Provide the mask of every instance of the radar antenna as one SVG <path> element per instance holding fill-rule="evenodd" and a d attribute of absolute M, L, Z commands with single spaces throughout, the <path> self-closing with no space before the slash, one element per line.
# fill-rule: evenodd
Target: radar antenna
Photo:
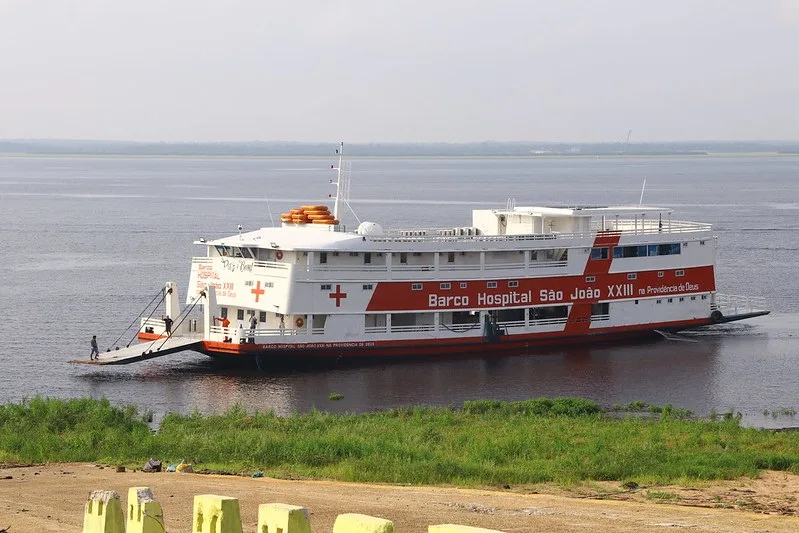
<path fill-rule="evenodd" d="M 331 183 L 335 184 L 336 190 L 334 201 L 334 208 L 333 215 L 335 219 L 338 219 L 339 202 L 349 189 L 348 185 L 344 185 L 342 182 L 342 172 L 343 150 L 343 142 L 340 142 L 340 147 L 335 151 L 338 155 L 338 165 L 330 168 L 336 170 L 336 181 Z"/>
<path fill-rule="evenodd" d="M 331 169 L 336 170 L 337 175 L 335 183 L 331 179 L 331 183 L 336 186 L 336 193 L 334 199 L 334 206 L 333 215 L 335 219 L 339 219 L 339 203 L 342 202 L 349 208 L 356 220 L 360 223 L 360 219 L 354 211 L 349 203 L 352 169 L 352 161 L 343 161 L 343 142 L 341 142 L 339 149 L 335 150 L 339 157 L 337 166 L 331 165 Z"/>

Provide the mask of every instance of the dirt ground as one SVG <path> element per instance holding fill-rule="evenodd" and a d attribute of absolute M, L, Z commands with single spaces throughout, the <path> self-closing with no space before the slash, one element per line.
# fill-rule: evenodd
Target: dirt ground
<path fill-rule="evenodd" d="M 527 532 L 633 532 L 679 530 L 722 532 L 799 532 L 799 476 L 778 472 L 765 472 L 760 478 L 711 483 L 688 488 L 669 486 L 647 487 L 623 487 L 615 483 L 591 483 L 568 489 L 539 485 L 532 487 L 499 487 L 489 490 L 356 484 L 320 481 L 303 481 L 185 473 L 145 473 L 138 471 L 117 472 L 115 467 L 87 464 L 51 464 L 28 466 L 0 465 L 0 529 L 10 533 L 45 532 L 81 532 L 83 508 L 91 490 L 115 490 L 120 494 L 124 506 L 128 487 L 149 486 L 164 509 L 168 532 L 191 532 L 193 496 L 197 494 L 216 494 L 239 498 L 245 532 L 255 532 L 257 524 L 257 506 L 262 503 L 278 502 L 303 506 L 310 510 L 313 533 L 331 532 L 337 514 L 352 512 L 392 519 L 397 533 L 423 533 L 430 524 L 452 523 L 498 530 L 508 533 Z"/>

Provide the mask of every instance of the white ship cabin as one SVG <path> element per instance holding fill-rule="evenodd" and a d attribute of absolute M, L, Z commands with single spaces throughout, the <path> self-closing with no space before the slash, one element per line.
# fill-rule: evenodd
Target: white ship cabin
<path fill-rule="evenodd" d="M 421 327 L 440 337 L 464 321 L 476 323 L 487 308 L 475 304 L 457 311 L 410 307 L 407 301 L 382 301 L 376 287 L 399 286 L 444 295 L 473 290 L 478 283 L 483 289 L 512 290 L 531 278 L 556 278 L 584 275 L 589 259 L 609 259 L 610 272 L 665 271 L 715 265 L 715 242 L 708 224 L 672 220 L 671 209 L 641 206 L 604 207 L 513 207 L 473 210 L 471 225 L 436 228 L 414 228 L 387 231 L 374 222 L 364 222 L 351 232 L 330 217 L 310 220 L 300 208 L 282 216 L 282 226 L 245 232 L 219 239 L 195 242 L 207 247 L 207 256 L 194 258 L 186 303 L 194 303 L 202 291 L 209 290 L 204 329 L 212 340 L 232 337 L 230 331 L 223 330 L 214 317 L 227 317 L 232 329 L 248 331 L 250 315 L 257 319 L 257 329 L 248 337 L 258 343 L 283 342 L 275 337 L 303 335 L 324 335 L 326 340 L 368 339 L 371 333 L 400 333 L 411 326 L 417 338 Z M 567 303 L 559 301 L 557 306 L 527 301 L 493 306 L 529 329 L 537 316 L 563 318 Z M 619 242 L 611 246 L 594 245 L 604 235 L 613 235 Z"/>

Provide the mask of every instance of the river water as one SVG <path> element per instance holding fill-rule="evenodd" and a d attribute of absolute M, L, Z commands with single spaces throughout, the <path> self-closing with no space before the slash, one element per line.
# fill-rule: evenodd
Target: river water
<path fill-rule="evenodd" d="M 237 402 L 249 409 L 272 410 L 282 415 L 318 408 L 334 412 L 357 412 L 415 404 L 456 406 L 469 399 L 517 400 L 543 396 L 583 396 L 607 406 L 638 400 L 687 408 L 700 415 L 731 410 L 742 413 L 746 424 L 771 427 L 799 426 L 789 409 L 799 409 L 799 286 L 796 267 L 799 232 L 799 157 L 698 156 L 694 157 L 512 158 L 365 158 L 352 161 L 352 207 L 359 218 L 391 227 L 471 225 L 471 208 L 504 207 L 510 197 L 519 205 L 553 205 L 638 203 L 645 178 L 644 204 L 674 207 L 673 219 L 713 223 L 719 238 L 717 285 L 723 293 L 765 296 L 773 315 L 687 336 L 683 341 L 654 341 L 560 348 L 523 356 L 329 364 L 324 367 L 269 370 L 222 367 L 199 353 L 184 353 L 122 367 L 92 367 L 68 364 L 68 360 L 88 356 L 90 335 L 97 334 L 102 348 L 114 342 L 166 280 L 175 280 L 183 291 L 188 280 L 191 256 L 205 253 L 190 243 L 200 237 L 213 238 L 268 225 L 284 211 L 299 204 L 324 202 L 332 190 L 331 158 L 228 158 L 0 157 L 0 251 L 4 308 L 0 327 L 0 401 L 17 401 L 37 394 L 62 398 L 93 396 L 154 411 L 156 421 L 167 412 L 221 412 Z M 341 218 L 352 227 L 357 224 L 350 214 Z M 345 395 L 340 401 L 328 400 L 333 392 Z"/>

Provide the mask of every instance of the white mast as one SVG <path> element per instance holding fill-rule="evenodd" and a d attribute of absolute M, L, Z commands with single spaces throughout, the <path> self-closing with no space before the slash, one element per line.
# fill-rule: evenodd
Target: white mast
<path fill-rule="evenodd" d="M 337 151 L 339 156 L 337 169 L 335 169 L 337 172 L 337 176 L 335 184 L 336 188 L 336 193 L 335 198 L 333 215 L 335 219 L 338 219 L 338 215 L 339 203 L 341 195 L 341 184 L 342 186 L 341 178 L 342 162 L 343 146 L 343 142 L 340 142 L 340 147 Z"/>

